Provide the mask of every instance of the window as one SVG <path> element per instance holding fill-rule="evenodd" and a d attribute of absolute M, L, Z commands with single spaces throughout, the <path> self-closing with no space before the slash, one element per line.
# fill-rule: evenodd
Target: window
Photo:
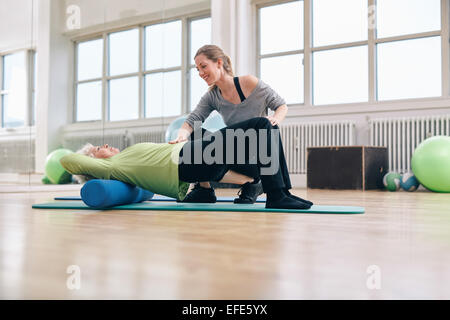
<path fill-rule="evenodd" d="M 378 100 L 388 100 L 406 98 L 432 97 L 441 95 L 441 42 L 440 37 L 430 37 L 424 38 L 383 43 L 377 45 L 378 58 Z"/>
<path fill-rule="evenodd" d="M 34 58 L 35 54 L 31 51 L 24 50 L 13 53 L 0 56 L 1 69 L 0 80 L 0 105 L 1 127 L 8 128 L 23 127 L 34 123 L 33 109 L 34 89 Z M 27 70 L 33 70 L 31 73 Z"/>
<path fill-rule="evenodd" d="M 109 46 L 108 55 L 108 104 L 108 120 L 113 121 L 139 119 L 139 77 L 138 73 L 139 69 L 139 29 L 135 29 L 123 31 L 108 34 L 108 41 Z"/>
<path fill-rule="evenodd" d="M 304 99 L 303 79 L 304 75 L 303 57 L 304 53 L 303 28 L 303 1 L 296 1 L 288 3 L 265 7 L 259 9 L 259 26 L 260 31 L 259 48 L 259 55 L 260 77 L 284 98 L 288 104 L 303 103 Z"/>
<path fill-rule="evenodd" d="M 377 100 L 389 100 L 413 98 L 433 97 L 442 96 L 442 80 L 441 71 L 442 67 L 441 44 L 440 0 L 399 0 L 395 1 L 377 0 L 377 42 L 376 46 L 377 58 Z"/>
<path fill-rule="evenodd" d="M 182 42 L 181 36 L 182 32 L 182 25 L 180 20 L 161 24 L 152 25 L 145 28 L 146 49 L 145 62 L 146 69 L 145 84 L 145 113 L 146 117 L 159 117 L 180 115 L 182 110 L 181 91 L 181 63 L 182 52 L 181 48 Z"/>
<path fill-rule="evenodd" d="M 109 85 L 109 120 L 113 121 L 137 119 L 138 118 L 139 104 L 138 100 L 139 94 L 138 77 L 127 77 L 118 79 L 110 80 Z"/>
<path fill-rule="evenodd" d="M 312 18 L 313 24 L 312 28 L 313 32 L 313 46 L 316 47 L 367 40 L 367 1 L 363 0 L 312 0 L 313 7 L 312 8 L 313 16 Z"/>
<path fill-rule="evenodd" d="M 447 15 L 443 15 L 445 22 L 441 22 L 441 0 L 340 0 L 311 0 L 307 1 L 279 1 L 275 4 L 258 5 L 258 23 L 259 27 L 258 50 L 259 76 L 285 98 L 288 104 L 327 105 L 350 103 L 374 103 L 387 100 L 438 97 L 443 95 L 442 89 L 443 81 L 450 77 L 449 70 L 443 70 L 443 59 L 442 52 L 449 52 L 448 43 L 442 42 L 443 26 L 449 24 Z M 368 6 L 375 3 L 375 7 Z"/>
<path fill-rule="evenodd" d="M 405 35 L 431 31 L 436 31 L 441 29 L 440 0 L 377 0 L 377 37 L 381 38 Z"/>
<path fill-rule="evenodd" d="M 85 121 L 100 120 L 102 117 L 102 85 L 103 63 L 103 39 L 97 39 L 93 40 L 82 42 L 77 45 L 77 79 L 76 102 L 76 113 L 75 117 L 76 121 Z"/>
<path fill-rule="evenodd" d="M 313 79 L 312 90 L 312 104 L 317 105 L 362 102 L 367 102 L 369 93 L 368 80 L 368 49 L 367 40 L 368 36 L 367 11 L 368 1 L 354 0 L 335 1 L 329 0 L 312 0 L 312 28 L 313 32 L 312 43 L 312 67 Z M 365 45 L 356 46 L 358 41 L 364 41 Z M 320 48 L 327 45 L 326 49 Z"/>
<path fill-rule="evenodd" d="M 143 26 L 138 26 L 116 32 L 104 33 L 101 38 L 78 42 L 76 46 L 76 75 L 75 84 L 76 90 L 75 99 L 75 121 L 92 121 L 104 119 L 108 121 L 115 121 L 176 116 L 188 111 L 199 101 L 201 96 L 208 88 L 193 71 L 195 67 L 192 55 L 200 46 L 211 42 L 211 25 L 210 18 L 194 17 Z M 184 30 L 190 30 L 188 34 L 189 52 L 182 49 Z"/>
<path fill-rule="evenodd" d="M 204 93 L 207 93 L 208 87 L 204 80 L 200 78 L 196 69 L 194 58 L 197 51 L 200 47 L 206 44 L 211 44 L 211 18 L 203 18 L 190 21 L 190 53 L 189 58 L 190 62 L 189 85 L 190 83 L 189 100 L 189 111 L 194 110 Z"/>
<path fill-rule="evenodd" d="M 314 79 L 313 77 L 314 104 L 319 105 L 368 101 L 368 57 L 367 46 L 357 46 L 353 47 L 320 51 L 314 53 L 313 61 Z"/>
<path fill-rule="evenodd" d="M 138 72 L 139 64 L 139 29 L 133 29 L 131 30 L 123 31 L 109 34 L 109 42 L 108 40 L 109 48 L 108 52 L 109 54 L 109 76 L 113 76 L 134 73 Z"/>

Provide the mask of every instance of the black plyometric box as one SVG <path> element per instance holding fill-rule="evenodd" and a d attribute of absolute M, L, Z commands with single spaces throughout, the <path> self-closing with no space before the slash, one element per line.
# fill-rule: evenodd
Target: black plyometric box
<path fill-rule="evenodd" d="M 386 147 L 356 146 L 341 146 L 337 147 L 311 147 L 307 148 L 307 188 L 332 189 L 354 189 L 365 190 L 383 188 L 383 177 L 388 171 L 388 151 Z"/>

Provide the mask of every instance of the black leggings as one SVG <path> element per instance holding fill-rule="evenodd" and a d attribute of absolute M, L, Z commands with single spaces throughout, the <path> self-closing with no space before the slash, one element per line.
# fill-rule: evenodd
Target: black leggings
<path fill-rule="evenodd" d="M 260 177 L 264 192 L 280 188 L 292 189 L 278 126 L 272 126 L 267 118 L 261 117 L 247 120 L 224 128 L 200 139 L 188 141 L 180 151 L 180 163 L 178 168 L 179 180 L 187 182 L 199 182 L 220 181 L 229 170 L 254 178 Z M 238 141 L 237 136 L 242 136 L 246 134 L 247 138 Z M 249 138 L 254 132 L 253 139 Z M 205 154 L 213 157 L 208 158 Z M 232 136 L 233 131 L 236 135 Z"/>

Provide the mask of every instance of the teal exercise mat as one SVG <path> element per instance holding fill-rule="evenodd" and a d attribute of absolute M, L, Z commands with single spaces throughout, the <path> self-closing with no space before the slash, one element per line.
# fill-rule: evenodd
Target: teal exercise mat
<path fill-rule="evenodd" d="M 137 203 L 113 207 L 103 210 L 148 210 L 171 211 L 217 211 L 262 212 L 274 212 L 297 213 L 311 213 L 334 214 L 360 214 L 364 213 L 364 207 L 346 206 L 334 206 L 314 205 L 309 209 L 302 210 L 282 209 L 266 209 L 264 204 L 240 204 L 218 203 L 211 204 L 201 203 L 167 203 L 159 202 L 146 202 Z M 95 210 L 87 206 L 81 201 L 64 201 L 62 202 L 53 202 L 33 205 L 32 208 L 39 209 L 57 209 L 90 210 Z"/>
<path fill-rule="evenodd" d="M 159 195 L 155 195 L 150 201 L 172 201 L 172 202 L 176 201 L 176 199 L 165 196 Z M 55 197 L 54 200 L 63 200 L 68 201 L 81 200 L 81 196 L 68 196 L 66 197 Z M 217 202 L 234 202 L 234 199 L 238 197 L 236 196 L 232 197 L 217 197 Z M 258 203 L 265 203 L 266 199 L 265 197 L 260 197 L 255 201 Z"/>

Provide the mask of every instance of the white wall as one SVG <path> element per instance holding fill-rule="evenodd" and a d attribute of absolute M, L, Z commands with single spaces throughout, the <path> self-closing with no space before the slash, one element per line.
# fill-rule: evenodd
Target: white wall
<path fill-rule="evenodd" d="M 73 75 L 73 43 L 61 33 L 62 27 L 65 23 L 65 7 L 63 1 L 45 0 L 39 0 L 38 12 L 39 20 L 37 39 L 37 49 L 38 53 L 37 64 L 36 112 L 36 150 L 35 167 L 37 172 L 44 173 L 45 160 L 48 153 L 61 146 L 61 135 L 62 129 L 70 120 L 69 110 L 71 110 Z"/>
<path fill-rule="evenodd" d="M 447 87 L 443 97 L 424 99 L 415 99 L 400 101 L 388 101 L 380 103 L 366 104 L 355 104 L 328 106 L 313 106 L 295 105 L 290 107 L 285 123 L 325 121 L 344 120 L 354 121 L 356 125 L 356 144 L 367 145 L 369 141 L 369 130 L 368 121 L 372 118 L 419 116 L 429 115 L 450 114 L 450 98 L 449 91 Z M 256 74 L 256 59 L 257 55 L 255 51 L 257 40 L 256 24 L 257 20 L 257 12 L 254 3 L 267 3 L 267 0 L 211 0 L 211 10 L 213 30 L 213 42 L 219 45 L 231 55 L 235 68 L 235 74 L 240 75 L 249 73 Z M 443 38 L 448 37 L 448 31 L 444 28 Z M 444 59 L 443 68 L 449 67 L 446 59 Z M 444 45 L 444 55 L 448 52 Z"/>
<path fill-rule="evenodd" d="M 39 87 L 37 95 L 36 140 L 36 172 L 43 172 L 44 168 L 46 155 L 53 150 L 61 146 L 62 130 L 71 120 L 72 115 L 73 87 L 74 47 L 72 39 L 80 34 L 94 32 L 98 29 L 102 31 L 128 23 L 137 23 L 133 19 L 153 14 L 153 19 L 164 19 L 166 14 L 188 6 L 205 6 L 205 0 L 131 0 L 127 1 L 115 0 L 39 0 L 39 27 L 37 39 L 37 49 L 39 53 L 37 62 Z M 71 4 L 79 7 L 80 26 L 73 31 L 68 26 L 67 22 L 72 13 L 66 10 Z"/>
<path fill-rule="evenodd" d="M 37 0 L 1 0 L 0 7 L 0 53 L 13 50 L 33 47 L 35 44 L 37 25 Z"/>
<path fill-rule="evenodd" d="M 162 19 L 165 19 L 165 13 L 183 7 L 199 5 L 209 2 L 204 0 L 117 0 L 64 0 L 66 6 L 75 5 L 79 7 L 81 16 L 80 25 L 81 29 L 91 28 L 99 25 L 113 23 L 124 19 L 128 19 L 145 15 L 154 14 Z M 65 31 L 69 31 L 66 27 Z"/>
<path fill-rule="evenodd" d="M 1 0 L 0 21 L 0 52 L 35 47 L 38 52 L 37 122 L 36 131 L 36 169 L 42 172 L 46 154 L 59 145 L 61 128 L 70 123 L 72 98 L 73 60 L 73 50 L 72 39 L 81 36 L 89 35 L 116 27 L 166 18 L 178 13 L 183 14 L 187 8 L 210 9 L 212 18 L 213 43 L 218 44 L 231 56 L 237 75 L 248 74 L 256 74 L 256 10 L 253 4 L 256 0 L 29 0 Z M 368 105 L 346 105 L 318 107 L 292 106 L 285 123 L 305 121 L 335 120 L 339 119 L 352 120 L 357 123 L 357 144 L 368 144 L 368 119 L 379 117 L 398 117 L 414 115 L 450 114 L 450 100 L 446 98 L 439 98 Z M 69 30 L 66 24 L 68 16 L 66 10 L 69 5 L 77 5 L 80 9 L 80 30 Z M 149 124 L 141 119 L 138 124 L 144 129 Z M 126 128 L 130 123 L 114 124 L 114 126 L 122 125 Z"/>

